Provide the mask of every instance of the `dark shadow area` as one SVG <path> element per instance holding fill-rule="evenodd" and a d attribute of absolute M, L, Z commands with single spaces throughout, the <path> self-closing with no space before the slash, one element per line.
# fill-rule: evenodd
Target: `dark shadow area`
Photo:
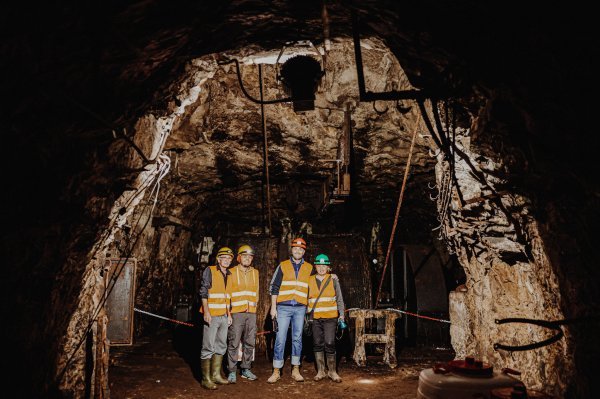
<path fill-rule="evenodd" d="M 192 312 L 192 319 L 188 322 L 194 324 L 194 327 L 190 327 L 185 325 L 175 325 L 172 329 L 172 342 L 173 348 L 179 355 L 189 366 L 194 378 L 198 381 L 200 381 L 202 376 L 200 364 L 200 358 L 202 346 L 203 330 L 204 322 L 201 313 L 196 311 L 197 312 Z"/>

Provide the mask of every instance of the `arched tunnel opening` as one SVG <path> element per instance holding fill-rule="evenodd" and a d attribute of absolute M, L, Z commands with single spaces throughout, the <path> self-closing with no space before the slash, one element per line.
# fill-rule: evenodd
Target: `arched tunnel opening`
<path fill-rule="evenodd" d="M 7 268 L 3 281 L 3 338 L 11 352 L 4 361 L 25 397 L 146 398 L 245 395 L 326 396 L 428 398 L 518 395 L 523 385 L 531 397 L 594 398 L 593 366 L 598 350 L 594 332 L 598 325 L 598 275 L 593 226 L 598 220 L 598 181 L 588 134 L 594 127 L 590 102 L 582 101 L 582 88 L 592 83 L 597 45 L 584 24 L 565 34 L 551 28 L 571 15 L 552 9 L 550 20 L 541 20 L 533 9 L 431 1 L 409 6 L 386 1 L 281 3 L 239 2 L 166 5 L 152 0 L 127 5 L 43 7 L 32 15 L 15 6 L 7 15 L 16 29 L 2 41 L 4 86 L 13 93 L 7 112 L 8 165 L 23 165 L 7 177 L 8 207 L 4 209 L 3 250 Z M 336 279 L 337 314 L 348 326 L 335 329 L 336 366 L 343 382 L 314 381 L 317 338 L 303 333 L 300 371 L 307 380 L 300 385 L 289 373 L 296 354 L 289 329 L 280 381 L 267 383 L 277 360 L 272 294 L 284 298 L 280 286 L 300 279 L 281 273 L 298 237 L 305 241 L 304 262 L 315 264 L 325 253 Z M 237 250 L 246 244 L 252 247 L 256 284 L 256 335 L 252 366 L 257 382 L 238 374 L 237 382 L 210 392 L 202 389 L 208 323 L 200 308 L 214 302 L 220 249 L 233 249 L 233 267 L 242 263 Z M 316 296 L 296 286 L 308 305 Z M 227 312 L 234 310 L 232 292 L 227 295 Z"/>

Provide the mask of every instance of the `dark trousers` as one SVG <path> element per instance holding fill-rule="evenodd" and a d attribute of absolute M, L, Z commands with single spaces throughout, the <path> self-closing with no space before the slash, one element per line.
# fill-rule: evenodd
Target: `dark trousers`
<path fill-rule="evenodd" d="M 335 353 L 335 338 L 337 323 L 337 318 L 325 318 L 323 319 L 314 319 L 312 328 L 314 344 L 314 352 L 323 352 L 330 354 Z"/>

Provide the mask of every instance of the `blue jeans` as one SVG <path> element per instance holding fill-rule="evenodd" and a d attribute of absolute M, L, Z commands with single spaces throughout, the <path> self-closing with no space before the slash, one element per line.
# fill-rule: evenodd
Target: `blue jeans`
<path fill-rule="evenodd" d="M 273 365 L 274 368 L 282 368 L 284 364 L 284 352 L 288 329 L 291 321 L 292 333 L 292 354 L 291 361 L 292 365 L 300 365 L 301 354 L 302 350 L 302 337 L 304 318 L 306 311 L 306 306 L 296 305 L 298 306 L 281 305 L 277 305 L 277 316 L 278 330 L 276 337 L 274 348 Z"/>

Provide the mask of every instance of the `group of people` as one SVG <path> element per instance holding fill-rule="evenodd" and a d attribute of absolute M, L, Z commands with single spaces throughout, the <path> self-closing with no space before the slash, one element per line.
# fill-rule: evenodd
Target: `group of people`
<path fill-rule="evenodd" d="M 291 355 L 292 379 L 298 382 L 305 381 L 300 372 L 302 345 L 302 334 L 307 313 L 313 318 L 312 333 L 317 371 L 314 380 L 319 381 L 327 377 L 336 382 L 342 381 L 336 370 L 335 335 L 338 323 L 343 323 L 345 309 L 339 281 L 336 275 L 330 273 L 331 264 L 327 255 L 321 254 L 316 257 L 314 266 L 304 260 L 306 241 L 296 237 L 291 243 L 291 256 L 278 265 L 270 283 L 271 308 L 270 313 L 276 334 L 273 358 L 273 371 L 267 382 L 276 383 L 281 377 L 281 370 L 284 364 L 284 352 L 288 329 L 291 324 L 292 351 Z M 259 296 L 259 271 L 252 265 L 255 253 L 250 245 L 242 245 L 237 252 L 237 266 L 230 267 L 234 258 L 234 251 L 227 247 L 219 248 L 216 259 L 217 265 L 206 268 L 203 274 L 200 291 L 204 324 L 201 358 L 202 386 L 207 389 L 217 389 L 217 384 L 224 385 L 237 382 L 238 349 L 242 341 L 241 377 L 252 381 L 258 379 L 251 370 L 257 330 L 256 313 Z M 222 375 L 222 361 L 227 352 L 228 377 Z"/>

